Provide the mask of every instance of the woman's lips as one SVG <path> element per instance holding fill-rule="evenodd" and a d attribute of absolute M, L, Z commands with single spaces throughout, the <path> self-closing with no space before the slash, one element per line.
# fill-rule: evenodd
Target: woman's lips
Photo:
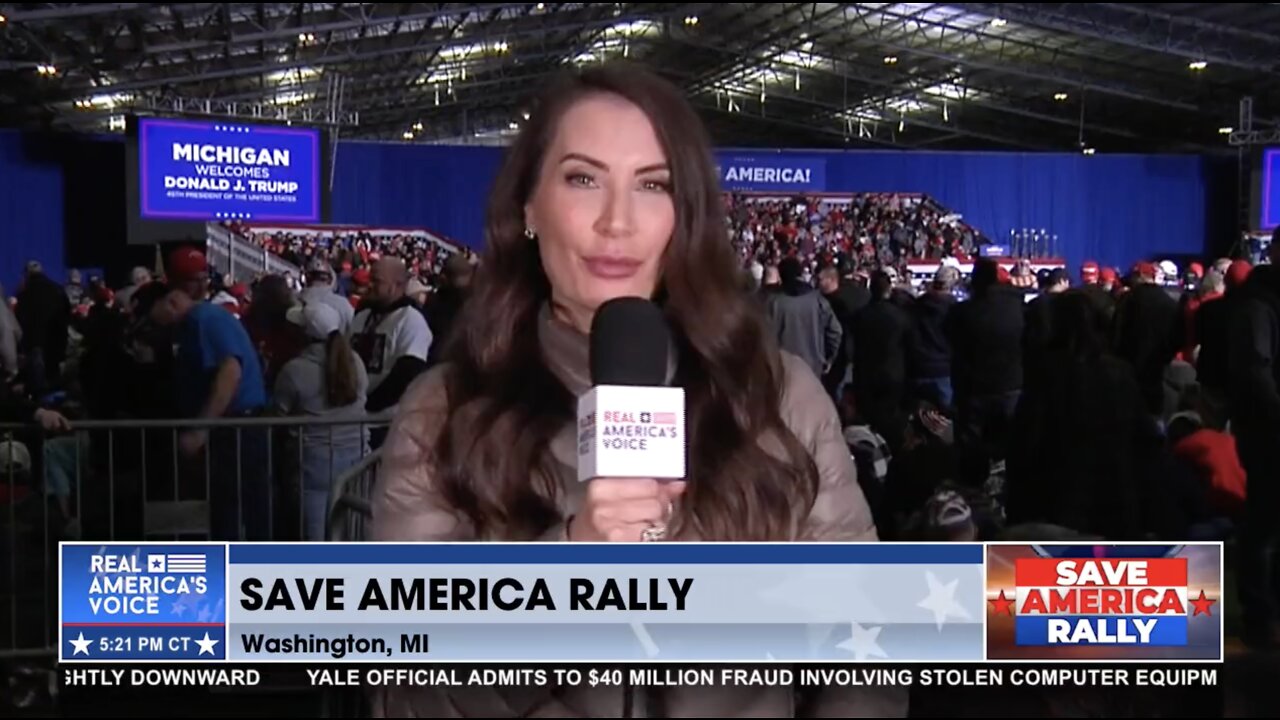
<path fill-rule="evenodd" d="M 592 275 L 603 279 L 616 280 L 629 278 L 635 274 L 642 265 L 641 261 L 627 258 L 600 256 L 583 258 L 584 265 Z"/>

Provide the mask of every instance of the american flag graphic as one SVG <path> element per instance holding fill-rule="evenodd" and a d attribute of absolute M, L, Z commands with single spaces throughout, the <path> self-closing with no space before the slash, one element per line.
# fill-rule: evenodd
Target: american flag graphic
<path fill-rule="evenodd" d="M 172 573 L 197 573 L 202 574 L 206 572 L 206 557 L 202 554 L 169 554 L 166 556 L 167 564 L 167 572 Z"/>

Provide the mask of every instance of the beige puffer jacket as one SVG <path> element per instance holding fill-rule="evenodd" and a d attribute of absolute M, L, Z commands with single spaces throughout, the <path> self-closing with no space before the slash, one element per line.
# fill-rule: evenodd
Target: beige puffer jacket
<path fill-rule="evenodd" d="M 699 687 L 626 690 L 618 687 L 445 688 L 378 688 L 373 695 L 375 715 L 386 717 L 892 717 L 906 716 L 906 691 L 856 687 L 806 688 L 802 695 L 789 688 Z M 434 490 L 431 468 L 421 462 L 424 445 L 435 439 L 446 414 L 442 368 L 436 368 L 418 380 L 406 393 L 385 445 L 373 506 L 373 535 L 379 541 L 453 541 L 475 539 L 466 521 L 456 516 Z M 877 539 L 869 508 L 858 485 L 854 468 L 833 404 L 810 369 L 796 357 L 784 354 L 784 420 L 811 452 L 820 471 L 820 490 L 813 509 L 797 536 L 816 541 L 873 541 Z M 589 387 L 588 338 L 553 318 L 546 308 L 539 317 L 539 333 L 545 361 L 571 392 L 581 394 Z M 581 504 L 583 488 L 575 479 L 576 439 L 573 424 L 569 422 L 551 445 L 562 487 L 562 517 L 570 517 Z M 545 536 L 548 541 L 563 537 L 563 527 L 552 527 Z"/>

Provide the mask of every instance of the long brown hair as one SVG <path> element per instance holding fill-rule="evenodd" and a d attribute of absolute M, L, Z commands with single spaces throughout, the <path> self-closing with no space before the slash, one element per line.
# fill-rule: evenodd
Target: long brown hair
<path fill-rule="evenodd" d="M 690 482 L 671 530 L 678 538 L 685 527 L 707 540 L 787 540 L 811 507 L 819 484 L 816 464 L 780 416 L 782 378 L 779 357 L 751 297 L 742 290 L 735 256 L 725 237 L 722 202 L 708 138 L 700 120 L 675 87 L 649 72 L 627 64 L 610 64 L 567 76 L 544 95 L 508 153 L 490 196 L 484 256 L 449 360 L 452 370 L 446 379 L 449 413 L 432 458 L 444 497 L 473 524 L 480 538 L 534 539 L 560 519 L 554 500 L 559 487 L 544 466 L 552 437 L 574 418 L 574 397 L 542 362 L 537 331 L 539 310 L 551 295 L 536 243 L 525 237 L 524 208 L 535 187 L 543 159 L 565 111 L 585 96 L 601 93 L 617 95 L 639 107 L 651 120 L 670 165 L 676 226 L 662 262 L 663 275 L 655 299 L 669 320 L 681 355 L 677 381 L 686 391 Z"/>
<path fill-rule="evenodd" d="M 332 331 L 326 340 L 324 370 L 326 401 L 330 408 L 339 408 L 349 406 L 358 399 L 358 374 L 355 364 L 356 360 L 349 342 L 339 330 Z"/>

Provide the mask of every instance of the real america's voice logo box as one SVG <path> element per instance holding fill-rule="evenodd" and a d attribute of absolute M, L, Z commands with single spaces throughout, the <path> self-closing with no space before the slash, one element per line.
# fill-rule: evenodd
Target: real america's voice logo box
<path fill-rule="evenodd" d="M 60 658 L 62 662 L 530 662 L 821 662 L 934 663 L 992 661 L 1220 661 L 1222 657 L 1222 547 L 1220 542 L 1170 545 L 801 543 L 479 544 L 61 543 Z"/>

